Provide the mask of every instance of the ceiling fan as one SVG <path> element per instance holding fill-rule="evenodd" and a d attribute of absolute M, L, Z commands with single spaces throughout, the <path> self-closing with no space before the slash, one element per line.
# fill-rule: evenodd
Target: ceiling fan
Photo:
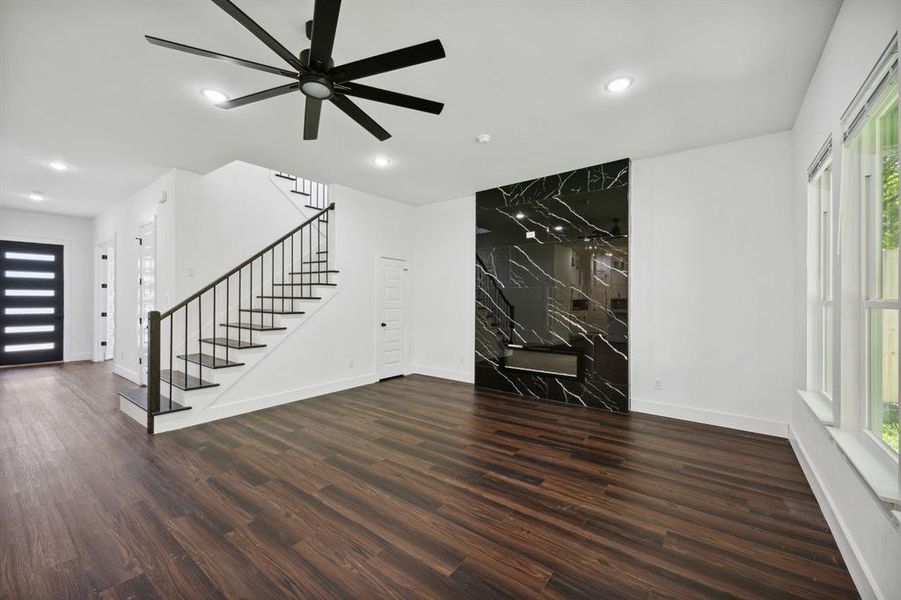
<path fill-rule="evenodd" d="M 152 44 L 192 54 L 221 60 L 249 68 L 290 78 L 291 83 L 219 103 L 219 107 L 230 109 L 300 90 L 306 97 L 303 140 L 317 140 L 322 102 L 328 100 L 382 142 L 392 136 L 348 97 L 356 97 L 439 115 L 445 105 L 441 103 L 357 83 L 355 80 L 444 58 L 445 53 L 440 40 L 433 40 L 356 61 L 334 66 L 332 54 L 341 0 L 315 0 L 313 19 L 306 22 L 306 36 L 311 42 L 310 47 L 296 56 L 229 0 L 211 0 L 288 63 L 294 70 L 275 67 L 150 36 L 144 36 Z"/>

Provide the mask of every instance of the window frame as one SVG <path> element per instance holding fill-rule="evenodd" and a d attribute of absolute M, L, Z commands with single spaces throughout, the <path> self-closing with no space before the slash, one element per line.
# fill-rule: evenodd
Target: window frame
<path fill-rule="evenodd" d="M 865 139 L 856 140 L 861 158 L 859 198 L 861 205 L 860 231 L 861 251 L 860 256 L 861 298 L 859 314 L 861 330 L 862 354 L 860 381 L 862 385 L 859 396 L 859 403 L 861 430 L 869 440 L 894 461 L 899 462 L 899 451 L 888 445 L 882 437 L 881 431 L 874 431 L 871 396 L 872 333 L 871 320 L 874 311 L 894 311 L 901 319 L 901 292 L 894 298 L 885 298 L 881 278 L 882 194 L 882 173 L 881 120 L 892 108 L 901 111 L 901 89 L 897 67 L 892 74 L 893 79 L 876 99 L 874 107 L 865 117 L 867 121 L 859 135 Z M 897 336 L 896 355 L 901 356 L 901 336 Z M 898 385 L 901 389 L 901 370 L 898 371 Z M 846 150 L 853 148 L 853 143 L 845 146 Z M 868 147 L 863 149 L 865 142 Z"/>

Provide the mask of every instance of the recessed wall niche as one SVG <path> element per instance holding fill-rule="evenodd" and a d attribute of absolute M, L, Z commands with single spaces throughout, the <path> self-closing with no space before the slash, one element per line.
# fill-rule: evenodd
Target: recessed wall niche
<path fill-rule="evenodd" d="M 524 396 L 622 412 L 628 411 L 629 172 L 630 160 L 625 159 L 478 192 L 476 196 L 476 305 L 475 386 Z"/>

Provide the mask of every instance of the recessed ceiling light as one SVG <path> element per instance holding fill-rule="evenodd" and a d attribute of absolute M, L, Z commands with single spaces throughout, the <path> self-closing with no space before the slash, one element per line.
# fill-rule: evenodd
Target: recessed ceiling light
<path fill-rule="evenodd" d="M 490 134 L 481 134 L 475 137 L 477 143 L 481 144 L 485 144 L 490 143 L 492 138 Z"/>
<path fill-rule="evenodd" d="M 524 219 L 525 217 L 524 213 L 520 212 L 519 212 L 515 214 L 516 219 Z"/>
<path fill-rule="evenodd" d="M 562 231 L 563 227 L 564 226 L 558 225 L 554 227 L 555 232 L 556 231 Z"/>
<path fill-rule="evenodd" d="M 65 171 L 69 169 L 68 165 L 60 161 L 54 161 L 50 162 L 48 166 L 54 170 L 59 171 Z"/>
<path fill-rule="evenodd" d="M 616 93 L 624 91 L 632 85 L 633 81 L 632 77 L 618 77 L 608 82 L 605 87 L 607 91 Z"/>
<path fill-rule="evenodd" d="M 201 94 L 209 101 L 214 104 L 218 104 L 224 102 L 228 100 L 228 96 L 224 93 L 218 90 L 212 89 L 202 89 Z"/>
<path fill-rule="evenodd" d="M 391 161 L 389 158 L 382 156 L 374 157 L 372 161 L 376 167 L 381 168 L 386 168 L 391 165 Z"/>
<path fill-rule="evenodd" d="M 42 201 L 46 198 L 45 197 L 42 193 L 36 191 L 29 194 L 29 199 L 30 199 L 37 202 Z"/>

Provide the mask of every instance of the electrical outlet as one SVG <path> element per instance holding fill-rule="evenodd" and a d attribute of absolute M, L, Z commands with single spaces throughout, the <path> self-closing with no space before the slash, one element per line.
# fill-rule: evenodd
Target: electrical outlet
<path fill-rule="evenodd" d="M 353 369 L 354 367 L 354 362 L 352 359 L 348 361 L 348 369 Z"/>
<path fill-rule="evenodd" d="M 658 377 L 653 378 L 653 389 L 658 391 L 662 390 L 662 378 Z"/>
<path fill-rule="evenodd" d="M 461 354 L 458 359 L 459 364 L 462 365 L 464 364 L 464 356 Z"/>

